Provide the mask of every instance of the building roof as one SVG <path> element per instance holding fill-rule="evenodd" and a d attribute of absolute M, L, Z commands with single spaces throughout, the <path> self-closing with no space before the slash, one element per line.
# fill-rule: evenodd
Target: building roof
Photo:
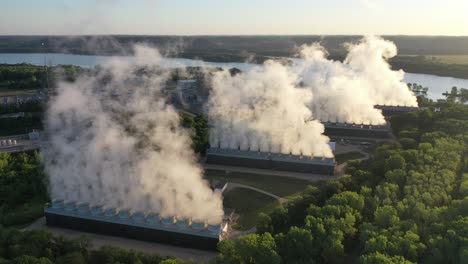
<path fill-rule="evenodd" d="M 374 130 L 385 131 L 389 131 L 390 127 L 386 124 L 382 125 L 374 125 L 354 124 L 342 123 L 326 122 L 321 123 L 327 128 L 347 129 L 360 130 Z"/>
<path fill-rule="evenodd" d="M 221 225 L 206 225 L 203 223 L 193 223 L 195 224 L 192 229 L 192 222 L 187 219 L 180 219 L 176 222 L 174 217 L 161 218 L 156 214 L 145 214 L 141 212 L 132 213 L 131 210 L 121 210 L 114 208 L 103 209 L 105 207 L 99 206 L 90 208 L 89 204 L 83 203 L 80 204 L 73 202 L 54 201 L 51 206 L 47 207 L 45 210 L 46 213 L 93 220 L 105 222 L 121 224 L 152 229 L 160 230 L 206 237 L 217 238 L 221 235 L 222 230 Z"/>
<path fill-rule="evenodd" d="M 302 163 L 313 164 L 334 166 L 335 162 L 334 158 L 313 157 L 297 155 L 278 153 L 259 152 L 255 151 L 232 149 L 215 148 L 211 148 L 207 150 L 207 155 L 215 155 L 236 157 L 254 159 L 267 160 L 271 160 L 287 162 Z"/>

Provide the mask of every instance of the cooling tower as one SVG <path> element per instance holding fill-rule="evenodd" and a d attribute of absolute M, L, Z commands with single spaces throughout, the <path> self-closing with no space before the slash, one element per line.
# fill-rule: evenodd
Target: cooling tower
<path fill-rule="evenodd" d="M 323 122 L 325 129 L 324 134 L 328 136 L 347 137 L 375 138 L 380 138 L 384 139 L 389 137 L 390 128 L 387 124 L 383 125 L 375 125 L 353 124 L 343 123 L 327 122 Z"/>
<path fill-rule="evenodd" d="M 286 171 L 317 174 L 333 175 L 336 163 L 334 158 L 311 157 L 278 153 L 271 153 L 255 151 L 249 151 L 234 149 L 212 148 L 207 150 L 207 163 L 212 164 L 253 168 L 273 170 Z"/>
<path fill-rule="evenodd" d="M 417 111 L 421 108 L 417 107 L 401 106 L 379 105 L 375 105 L 374 108 L 382 110 L 383 115 L 387 117 L 393 115 L 405 113 Z"/>
<path fill-rule="evenodd" d="M 191 219 L 178 219 L 175 217 L 161 217 L 156 213 L 133 212 L 129 209 L 107 208 L 103 206 L 91 206 L 86 203 L 80 203 L 73 201 L 65 201 L 57 200 L 45 209 L 46 222 L 48 226 L 55 226 L 115 236 L 122 236 L 134 239 L 173 244 L 179 246 L 211 250 L 216 250 L 218 242 L 222 239 L 224 223 L 213 225 L 209 225 L 205 222 L 192 222 Z"/>

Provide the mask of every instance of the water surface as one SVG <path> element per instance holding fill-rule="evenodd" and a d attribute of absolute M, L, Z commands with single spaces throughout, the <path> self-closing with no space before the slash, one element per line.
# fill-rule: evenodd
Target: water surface
<path fill-rule="evenodd" d="M 12 64 L 23 63 L 27 63 L 35 65 L 47 65 L 51 66 L 62 65 L 72 65 L 84 67 L 93 67 L 105 63 L 110 60 L 117 58 L 124 59 L 131 61 L 131 57 L 115 56 L 78 55 L 55 53 L 0 53 L 0 63 Z M 454 86 L 461 88 L 468 88 L 468 80 L 449 77 L 442 77 L 434 75 L 422 74 L 406 73 L 404 81 L 411 83 L 416 83 L 425 87 L 429 87 L 428 97 L 432 99 L 437 99 L 444 98 L 442 93 L 449 90 Z M 182 58 L 165 58 L 163 63 L 167 68 L 186 67 L 214 67 L 231 68 L 235 67 L 245 71 L 257 65 L 248 63 L 226 62 L 207 62 L 199 60 L 186 59 Z"/>

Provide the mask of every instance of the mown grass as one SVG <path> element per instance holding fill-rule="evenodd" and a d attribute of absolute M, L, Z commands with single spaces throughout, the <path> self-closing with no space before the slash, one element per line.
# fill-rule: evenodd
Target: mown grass
<path fill-rule="evenodd" d="M 38 92 L 40 90 L 38 89 L 19 89 L 11 90 L 3 88 L 0 88 L 0 97 L 13 96 L 21 95 L 34 94 Z"/>
<path fill-rule="evenodd" d="M 229 172 L 214 170 L 207 170 L 205 173 L 205 178 L 209 180 L 217 179 L 218 180 L 242 184 L 257 188 L 271 193 L 276 195 L 282 197 L 288 196 L 295 193 L 303 191 L 307 186 L 311 184 L 309 181 L 287 177 L 254 174 L 234 172 Z"/>
<path fill-rule="evenodd" d="M 247 230 L 253 228 L 257 222 L 258 214 L 262 212 L 267 213 L 271 212 L 272 210 L 281 205 L 278 201 L 271 197 L 255 191 L 247 189 L 238 188 L 228 192 L 224 196 L 224 207 L 228 208 L 235 209 L 236 214 L 240 215 L 239 219 L 237 220 L 237 224 L 232 227 L 238 230 Z"/>
<path fill-rule="evenodd" d="M 358 159 L 366 157 L 365 156 L 365 155 L 359 152 L 353 151 L 355 152 L 350 152 L 339 154 L 336 155 L 335 158 L 338 163 L 342 163 L 347 161 L 350 160 Z"/>

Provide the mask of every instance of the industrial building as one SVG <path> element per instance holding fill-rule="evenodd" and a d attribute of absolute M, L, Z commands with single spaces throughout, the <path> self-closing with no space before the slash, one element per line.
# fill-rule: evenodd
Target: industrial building
<path fill-rule="evenodd" d="M 273 170 L 297 172 L 319 174 L 330 175 L 334 174 L 336 162 L 335 162 L 334 158 L 313 157 L 288 154 L 251 151 L 233 149 L 211 148 L 207 150 L 207 163 L 213 164 L 244 167 Z"/>
<path fill-rule="evenodd" d="M 374 108 L 382 110 L 383 115 L 386 116 L 390 116 L 394 115 L 399 114 L 410 112 L 418 111 L 419 109 L 419 107 L 415 107 L 399 106 L 395 106 L 379 105 L 375 105 Z"/>
<path fill-rule="evenodd" d="M 178 219 L 174 217 L 170 217 L 164 218 L 157 214 L 147 214 L 139 212 L 131 212 L 131 210 L 121 210 L 113 208 L 107 208 L 100 206 L 91 206 L 85 203 L 80 204 L 75 202 L 54 201 L 53 203 L 45 208 L 45 212 L 46 222 L 48 226 L 54 226 L 114 236 L 121 236 L 133 239 L 172 244 L 179 246 L 209 250 L 216 250 L 217 245 L 227 230 L 227 224 L 213 225 L 202 222 L 193 222 L 188 219 Z"/>
<path fill-rule="evenodd" d="M 328 136 L 347 137 L 353 137 L 376 138 L 380 138 L 384 139 L 389 137 L 390 127 L 387 125 L 361 125 L 341 123 L 323 122 L 325 129 L 324 134 Z"/>

